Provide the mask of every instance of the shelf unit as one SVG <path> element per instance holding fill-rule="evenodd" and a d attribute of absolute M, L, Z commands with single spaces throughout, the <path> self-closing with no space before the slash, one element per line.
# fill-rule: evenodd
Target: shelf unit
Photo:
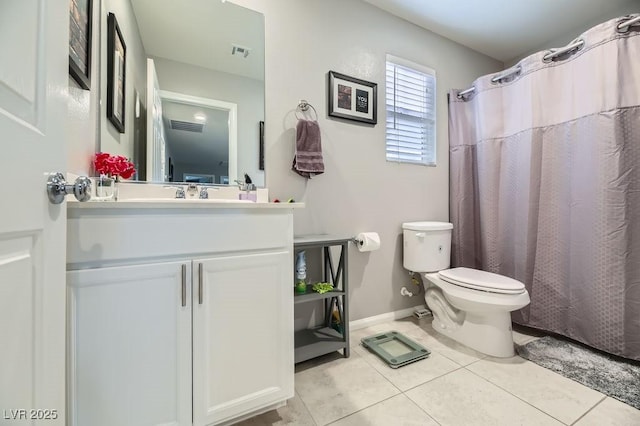
<path fill-rule="evenodd" d="M 323 281 L 333 284 L 335 290 L 322 294 L 314 292 L 309 284 L 307 293 L 301 294 L 294 293 L 294 305 L 319 301 L 324 301 L 324 317 L 322 326 L 297 331 L 294 338 L 295 344 L 295 363 L 297 363 L 329 353 L 342 350 L 345 358 L 350 356 L 349 342 L 348 287 L 348 244 L 353 239 L 328 235 L 308 235 L 294 238 L 294 252 L 312 248 L 321 248 L 323 268 L 322 273 Z M 331 325 L 334 307 L 338 311 L 342 328 L 341 332 L 335 329 Z M 337 265 L 332 255 L 331 247 L 340 247 Z"/>

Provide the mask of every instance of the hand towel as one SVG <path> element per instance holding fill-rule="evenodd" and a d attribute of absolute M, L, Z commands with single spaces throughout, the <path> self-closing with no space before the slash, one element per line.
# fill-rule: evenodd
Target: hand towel
<path fill-rule="evenodd" d="M 323 160 L 319 124 L 314 120 L 299 120 L 297 124 L 296 133 L 296 146 L 292 169 L 301 176 L 309 178 L 319 174 L 324 173 L 324 165 Z"/>

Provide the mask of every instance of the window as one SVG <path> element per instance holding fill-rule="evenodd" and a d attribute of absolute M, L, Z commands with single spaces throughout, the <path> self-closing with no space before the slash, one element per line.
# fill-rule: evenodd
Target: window
<path fill-rule="evenodd" d="M 435 71 L 425 67 L 387 54 L 386 71 L 386 160 L 392 161 L 428 165 L 436 165 L 435 148 L 435 90 L 436 82 Z"/>

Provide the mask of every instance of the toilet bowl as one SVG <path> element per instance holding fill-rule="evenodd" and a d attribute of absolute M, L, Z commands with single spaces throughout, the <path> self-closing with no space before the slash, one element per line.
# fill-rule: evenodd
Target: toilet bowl
<path fill-rule="evenodd" d="M 449 269 L 452 224 L 444 222 L 412 222 L 403 224 L 404 249 L 403 262 L 405 269 L 423 274 L 425 289 L 425 301 L 433 313 L 433 328 L 438 332 L 460 343 L 485 354 L 497 357 L 510 357 L 515 354 L 511 329 L 511 312 L 527 306 L 531 301 L 523 283 L 508 277 L 484 271 L 468 268 L 457 268 Z"/>

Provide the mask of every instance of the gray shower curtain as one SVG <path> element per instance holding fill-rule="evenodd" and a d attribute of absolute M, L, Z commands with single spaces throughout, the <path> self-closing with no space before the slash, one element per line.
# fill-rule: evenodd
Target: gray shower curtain
<path fill-rule="evenodd" d="M 452 262 L 454 266 L 468 266 L 506 275 L 524 282 L 531 298 L 530 306 L 513 313 L 514 322 L 564 335 L 610 353 L 640 361 L 640 25 L 617 28 L 631 17 L 621 17 L 596 26 L 580 36 L 584 43 L 572 51 L 550 60 L 542 59 L 549 51 L 536 53 L 522 60 L 510 75 L 494 83 L 495 75 L 481 77 L 473 83 L 476 90 L 460 99 L 458 89 L 449 93 L 450 183 L 451 189 L 450 212 L 453 225 Z"/>

